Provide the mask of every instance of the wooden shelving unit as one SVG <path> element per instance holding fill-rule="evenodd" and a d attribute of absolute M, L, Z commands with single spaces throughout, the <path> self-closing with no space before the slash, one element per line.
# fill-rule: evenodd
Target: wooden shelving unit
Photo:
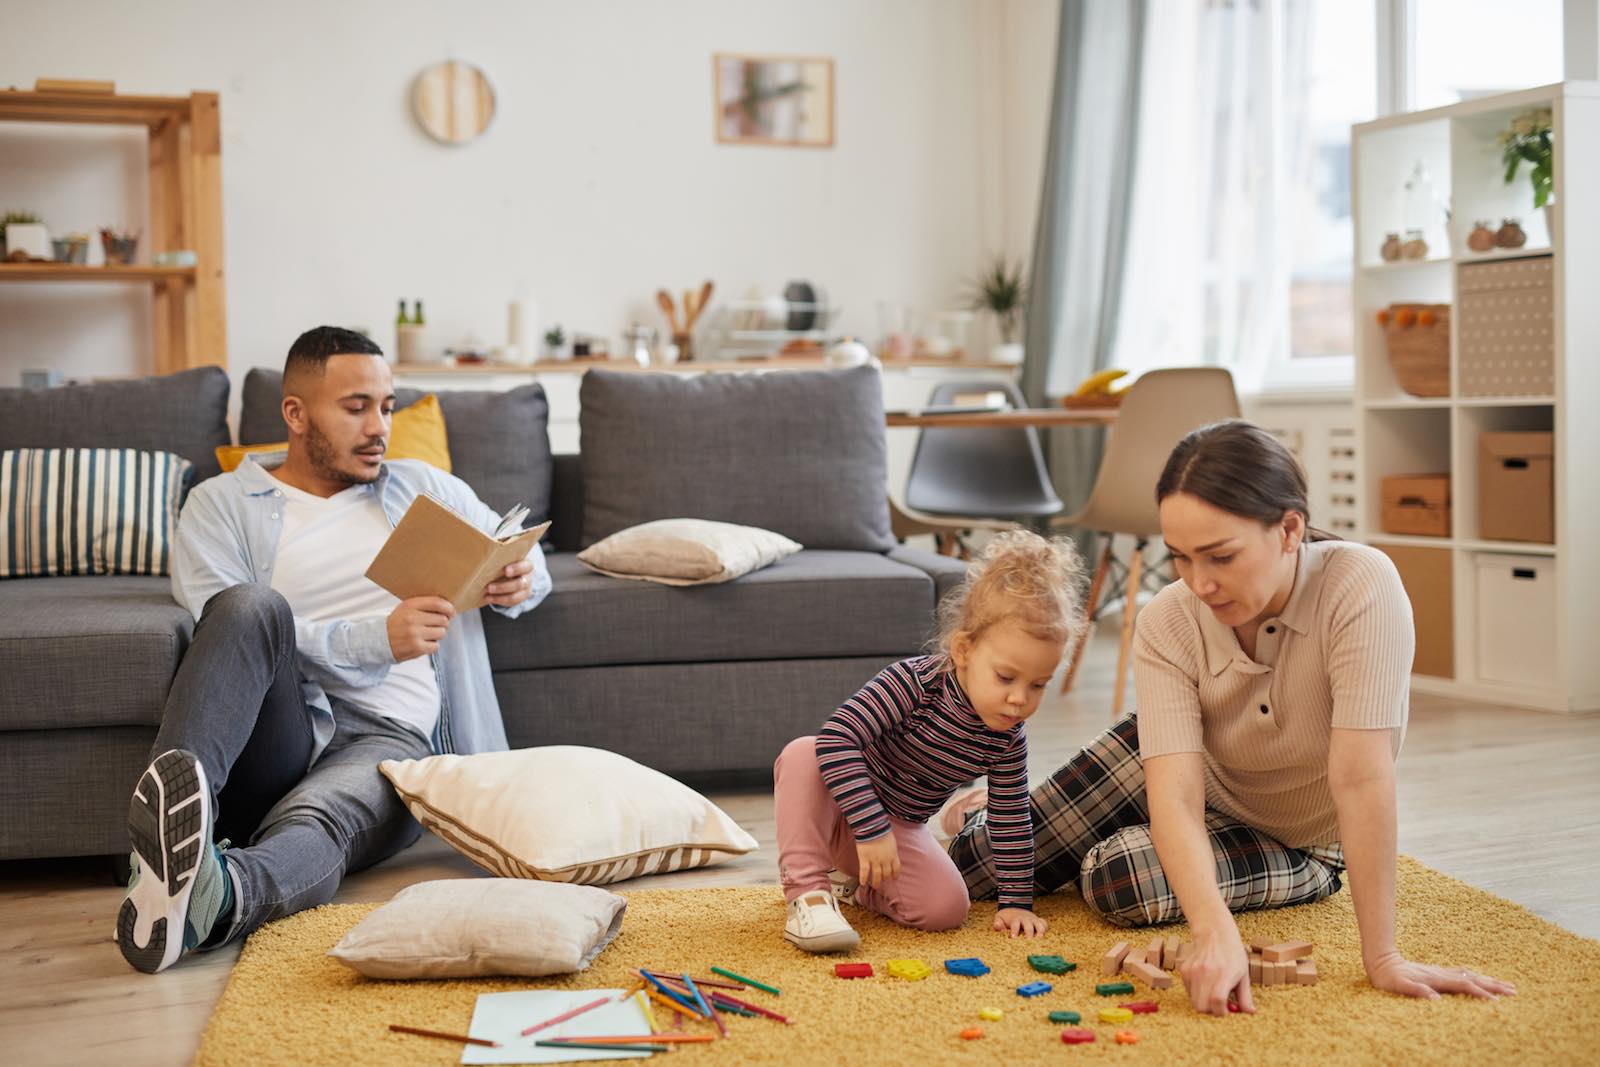
<path fill-rule="evenodd" d="M 0 263 L 0 282 L 113 282 L 151 285 L 154 304 L 154 346 L 156 374 L 227 362 L 225 292 L 223 265 L 222 190 L 219 102 L 217 93 L 198 92 L 182 98 L 94 93 L 0 90 L 0 121 L 144 126 L 148 132 L 150 213 L 142 244 L 145 254 L 192 249 L 197 261 L 194 267 L 116 266 L 95 267 L 52 263 Z"/>
<path fill-rule="evenodd" d="M 1566 82 L 1368 122 L 1352 128 L 1356 286 L 1356 405 L 1361 463 L 1359 537 L 1406 560 L 1429 594 L 1413 601 L 1421 650 L 1426 626 L 1432 651 L 1413 678 L 1415 690 L 1570 713 L 1600 709 L 1600 658 L 1593 650 L 1600 627 L 1600 564 L 1587 546 L 1600 519 L 1600 480 L 1594 475 L 1594 456 L 1600 453 L 1600 423 L 1589 410 L 1600 393 L 1600 365 L 1592 356 L 1600 337 L 1600 304 L 1591 293 L 1600 266 L 1600 83 Z M 1553 280 L 1553 392 L 1536 395 L 1477 396 L 1464 387 L 1461 360 L 1460 275 L 1471 263 L 1548 258 Z M 1495 541 L 1479 534 L 1479 437 L 1494 431 L 1546 431 L 1554 434 L 1554 539 L 1550 543 Z M 1420 399 L 1402 391 L 1391 368 L 1375 312 L 1397 301 L 1451 304 L 1450 395 Z M 1452 535 L 1438 538 L 1383 533 L 1379 493 L 1385 475 L 1448 472 L 1452 505 Z M 1560 214 L 1535 212 L 1525 172 L 1506 185 L 1498 135 L 1515 117 L 1539 106 L 1553 112 L 1555 190 Z M 1385 234 L 1404 227 L 1403 184 L 1420 160 L 1451 212 L 1428 233 L 1429 258 L 1385 265 L 1377 257 Z M 1536 610 L 1481 594 L 1480 567 L 1519 568 L 1548 592 Z M 1498 219 L 1519 216 L 1530 231 L 1526 248 L 1485 254 L 1469 253 L 1465 241 L 1475 219 Z M 1504 669 L 1509 649 L 1526 656 L 1523 677 L 1509 681 Z"/>

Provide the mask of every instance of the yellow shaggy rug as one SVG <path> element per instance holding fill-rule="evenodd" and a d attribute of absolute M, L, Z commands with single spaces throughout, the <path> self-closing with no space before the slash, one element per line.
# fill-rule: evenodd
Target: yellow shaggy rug
<path fill-rule="evenodd" d="M 1403 858 L 1399 870 L 1400 949 L 1416 960 L 1468 967 L 1514 982 L 1520 994 L 1494 1003 L 1454 998 L 1429 1003 L 1376 992 L 1364 980 L 1349 889 L 1319 904 L 1240 917 L 1244 937 L 1312 941 L 1321 978 L 1319 985 L 1257 988 L 1257 1016 L 1202 1017 L 1190 1010 L 1180 980 L 1169 990 L 1106 999 L 1095 995 L 1099 957 L 1119 938 L 1119 931 L 1090 916 L 1075 893 L 1044 898 L 1038 906 L 1052 928 L 1040 942 L 1013 941 L 989 929 L 993 903 L 978 903 L 963 930 L 921 935 L 852 908 L 846 911 L 862 935 L 862 948 L 848 959 L 871 962 L 877 975 L 864 981 L 835 978 L 835 958 L 806 956 L 781 938 L 785 908 L 776 887 L 631 890 L 622 933 L 585 972 L 556 979 L 484 979 L 404 982 L 365 979 L 324 954 L 374 905 L 330 905 L 272 924 L 251 937 L 204 1035 L 196 1063 L 208 1065 L 336 1064 L 340 1066 L 459 1063 L 461 1045 L 388 1032 L 390 1022 L 465 1034 L 479 993 L 537 988 L 626 987 L 629 966 L 677 967 L 704 975 L 713 964 L 781 987 L 780 997 L 752 991 L 740 995 L 789 1016 L 793 1025 L 730 1016 L 728 1039 L 673 1052 L 677 1064 L 883 1065 L 1028 1064 L 1101 1061 L 1191 1064 L 1574 1064 L 1600 1063 L 1600 943 L 1575 936 L 1515 905 Z M 1160 1012 L 1133 1018 L 1138 1045 L 1117 1045 L 1113 1026 L 1097 1022 L 1098 1009 L 1129 999 L 1155 999 Z M 1046 1015 L 1053 1010 L 1080 1011 L 1095 1043 L 1066 1047 Z M 886 977 L 884 963 L 896 957 L 919 957 L 936 969 L 929 979 L 913 983 Z M 1067 976 L 1036 975 L 1025 961 L 1028 953 L 1057 953 L 1081 966 Z M 944 973 L 944 959 L 980 956 L 993 970 L 977 980 Z M 1025 1000 L 1014 988 L 1040 978 L 1054 984 L 1052 992 Z M 977 1011 L 989 1005 L 1005 1011 L 1001 1021 L 980 1022 Z M 964 1042 L 958 1031 L 981 1025 L 984 1037 Z"/>

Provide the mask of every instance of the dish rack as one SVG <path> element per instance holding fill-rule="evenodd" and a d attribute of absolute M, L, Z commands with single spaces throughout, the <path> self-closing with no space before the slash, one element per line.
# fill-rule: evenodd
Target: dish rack
<path fill-rule="evenodd" d="M 825 301 L 805 302 L 774 297 L 766 299 L 740 299 L 719 302 L 700 347 L 706 358 L 726 360 L 770 358 L 799 351 L 820 354 L 833 334 L 833 328 L 842 309 Z"/>

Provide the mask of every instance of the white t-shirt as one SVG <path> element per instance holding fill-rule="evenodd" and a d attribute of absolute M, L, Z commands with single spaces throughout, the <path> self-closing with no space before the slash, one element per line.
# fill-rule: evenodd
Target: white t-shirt
<path fill-rule="evenodd" d="M 373 486 L 358 484 L 325 499 L 284 483 L 283 490 L 283 519 L 271 586 L 285 597 L 297 617 L 317 622 L 388 617 L 400 600 L 365 577 L 365 571 L 392 531 Z M 363 688 L 324 683 L 326 694 L 361 708 L 407 724 L 431 739 L 441 707 L 439 685 L 429 656 L 419 656 L 391 666 L 382 682 Z"/>

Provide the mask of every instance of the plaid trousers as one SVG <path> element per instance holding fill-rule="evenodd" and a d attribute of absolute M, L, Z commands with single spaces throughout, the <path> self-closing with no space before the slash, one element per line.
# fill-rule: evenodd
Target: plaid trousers
<path fill-rule="evenodd" d="M 1120 719 L 1031 792 L 1031 810 L 1036 843 L 1035 893 L 1045 895 L 1075 880 L 1086 903 L 1105 920 L 1124 927 L 1181 921 L 1182 911 L 1159 863 L 1150 830 L 1143 768 L 1139 757 L 1136 718 L 1132 712 Z M 1258 910 L 1317 901 L 1338 891 L 1344 863 L 1338 844 L 1292 849 L 1232 817 L 1207 808 L 1204 821 L 1216 861 L 1218 886 L 1230 911 Z M 995 869 L 985 826 L 986 812 L 973 813 L 948 848 L 974 900 L 996 895 Z"/>

